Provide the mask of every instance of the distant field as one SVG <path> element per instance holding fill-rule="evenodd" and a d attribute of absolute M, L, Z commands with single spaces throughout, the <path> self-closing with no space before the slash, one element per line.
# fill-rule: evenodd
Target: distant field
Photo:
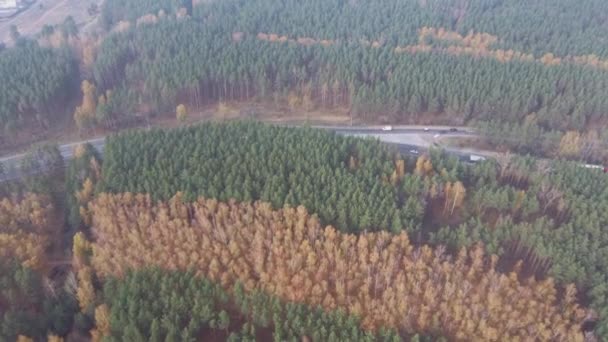
<path fill-rule="evenodd" d="M 30 36 L 39 32 L 44 25 L 53 25 L 61 23 L 68 16 L 72 16 L 80 28 L 90 22 L 92 18 L 87 14 L 87 8 L 93 3 L 101 4 L 101 0 L 39 0 L 23 12 L 8 20 L 0 22 L 0 41 L 9 41 L 9 31 L 11 25 L 16 25 L 19 31 L 23 35 Z"/>

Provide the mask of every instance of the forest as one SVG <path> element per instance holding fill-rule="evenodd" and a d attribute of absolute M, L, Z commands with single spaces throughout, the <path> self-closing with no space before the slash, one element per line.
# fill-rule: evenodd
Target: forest
<path fill-rule="evenodd" d="M 352 115 L 365 121 L 383 121 L 408 123 L 429 122 L 473 125 L 484 128 L 489 121 L 503 125 L 526 122 L 526 130 L 533 130 L 541 143 L 522 146 L 522 134 L 517 130 L 500 140 L 493 139 L 496 130 L 481 129 L 496 146 L 507 146 L 523 153 L 535 152 L 581 159 L 577 153 L 563 153 L 559 140 L 567 133 L 596 134 L 596 156 L 588 156 L 589 160 L 601 161 L 607 157 L 603 152 L 606 142 L 605 132 L 593 130 L 596 124 L 605 123 L 607 64 L 601 57 L 603 44 L 593 46 L 584 44 L 599 37 L 601 31 L 584 30 L 579 22 L 566 20 L 551 22 L 560 28 L 543 25 L 542 31 L 534 23 L 532 35 L 511 11 L 525 6 L 512 4 L 512 8 L 500 3 L 478 8 L 458 9 L 458 3 L 445 4 L 429 0 L 423 9 L 417 2 L 376 1 L 370 4 L 345 3 L 337 1 L 305 2 L 224 1 L 196 5 L 192 19 L 173 19 L 169 16 L 155 17 L 154 12 L 131 8 L 122 8 L 129 16 L 146 15 L 148 24 L 141 22 L 108 37 L 100 47 L 94 70 L 94 80 L 102 92 L 111 89 L 125 101 L 114 107 L 114 115 L 129 113 L 141 103 L 154 112 L 167 112 L 179 102 L 188 102 L 193 107 L 224 101 L 264 101 L 305 110 L 347 107 Z M 569 30 L 569 37 L 583 35 L 589 38 L 578 41 L 563 40 L 562 30 Z M 505 27 L 489 27 L 483 21 L 476 27 L 480 17 L 500 23 Z M 561 1 L 555 8 L 566 11 L 573 1 Z M 602 6 L 598 2 L 584 7 L 590 13 Z M 463 12 L 454 24 L 453 12 Z M 548 35 L 557 37 L 546 45 Z M 403 29 L 404 22 L 412 27 Z"/>
<path fill-rule="evenodd" d="M 237 42 L 231 42 L 231 36 L 217 28 L 191 20 L 165 19 L 154 25 L 142 25 L 109 37 L 100 47 L 94 68 L 95 82 L 102 91 L 140 88 L 136 97 L 162 110 L 174 107 L 180 96 L 189 98 L 194 106 L 218 100 L 232 101 L 254 98 L 285 101 L 292 94 L 294 104 L 325 107 L 348 106 L 359 117 L 372 120 L 379 115 L 386 115 L 396 121 L 413 122 L 424 112 L 443 117 L 450 122 L 461 124 L 473 120 L 494 120 L 517 122 L 534 113 L 536 124 L 543 128 L 556 130 L 585 129 L 590 122 L 605 122 L 606 94 L 605 71 L 574 65 L 560 65 L 549 68 L 540 64 L 516 61 L 505 63 L 490 59 L 477 60 L 469 57 L 455 57 L 442 54 L 398 54 L 390 47 L 369 48 L 357 43 L 334 44 L 329 46 L 261 41 L 254 35 L 245 35 Z"/>
<path fill-rule="evenodd" d="M 466 164 L 438 150 L 415 158 L 403 156 L 394 148 L 374 140 L 346 137 L 318 129 L 281 127 L 246 121 L 198 125 L 170 130 L 131 131 L 110 137 L 102 157 L 90 145 L 79 146 L 63 171 L 53 146 L 42 146 L 30 151 L 22 166 L 34 171 L 44 165 L 57 165 L 1 189 L 0 226 L 4 227 L 0 249 L 9 267 L 21 267 L 32 273 L 33 284 L 50 282 L 61 291 L 52 296 L 45 287 L 32 287 L 40 300 L 28 307 L 43 313 L 45 300 L 64 300 L 60 322 L 37 321 L 38 328 L 26 329 L 15 324 L 4 336 L 90 336 L 95 340 L 208 338 L 263 340 L 276 339 L 353 340 L 449 340 L 522 338 L 534 335 L 540 340 L 581 341 L 593 334 L 602 339 L 607 332 L 607 238 L 602 229 L 607 224 L 608 180 L 601 171 L 585 169 L 575 163 L 505 155 L 477 164 Z M 128 302 L 148 303 L 150 296 L 168 299 L 137 313 Z M 21 269 L 15 268 L 14 288 L 22 288 Z M 160 324 L 161 314 L 172 311 L 173 323 Z M 15 315 L 32 315 L 14 306 Z M 60 277 L 50 275 L 59 268 L 66 272 Z M 176 292 L 185 295 L 176 303 Z M 142 282 L 140 276 L 156 279 Z M 179 317 L 201 317 L 190 321 Z"/>
<path fill-rule="evenodd" d="M 229 293 L 217 284 L 206 279 L 198 277 L 192 272 L 168 272 L 158 269 L 145 269 L 127 273 L 123 278 L 110 278 L 104 283 L 103 297 L 108 299 L 109 306 L 101 306 L 110 322 L 117 322 L 97 331 L 109 341 L 189 341 L 197 338 L 232 341 L 256 341 L 271 337 L 276 341 L 295 341 L 304 335 L 315 341 L 403 341 L 394 331 L 384 330 L 376 334 L 364 331 L 359 326 L 358 320 L 339 311 L 326 312 L 320 308 L 313 309 L 301 304 L 284 302 L 261 291 L 246 293 L 238 282 Z M 409 341 L 428 341 L 418 335 L 412 335 Z M 136 305 L 132 302 L 135 298 L 139 299 Z M 168 319 L 158 319 L 164 316 Z"/>
<path fill-rule="evenodd" d="M 267 203 L 240 204 L 233 202 L 226 203 L 200 198 L 193 204 L 184 203 L 179 194 L 165 204 L 154 205 L 149 196 L 126 194 L 112 196 L 102 194 L 90 206 L 94 213 L 93 230 L 98 242 L 93 245 L 92 265 L 100 276 L 121 275 L 127 270 L 152 265 L 166 269 L 195 270 L 225 287 L 231 288 L 237 281 L 242 283 L 245 291 L 262 290 L 287 301 L 322 307 L 327 310 L 341 309 L 362 318 L 361 325 L 364 329 L 374 331 L 382 327 L 427 334 L 440 333 L 458 340 L 472 339 L 487 340 L 524 338 L 534 331 L 539 339 L 582 340 L 580 325 L 586 312 L 574 302 L 576 290 L 572 285 L 560 296 L 554 287 L 552 279 L 519 281 L 517 273 L 503 274 L 496 272 L 497 256 L 486 257 L 481 247 L 462 249 L 454 259 L 426 246 L 415 247 L 411 245 L 406 234 L 364 233 L 358 236 L 338 232 L 331 226 L 323 228 L 317 218 L 309 215 L 304 207 L 288 208 L 273 212 Z"/>
<path fill-rule="evenodd" d="M 159 130 L 120 135 L 110 140 L 104 149 L 103 180 L 98 187 L 107 192 L 149 193 L 155 199 L 167 200 L 181 190 L 188 200 L 194 200 L 200 195 L 224 201 L 234 198 L 242 201 L 263 200 L 272 203 L 276 209 L 286 205 L 303 205 L 319 215 L 324 221 L 354 232 L 366 229 L 393 228 L 399 232 L 404 225 L 418 226 L 422 219 L 421 197 L 424 189 L 424 182 L 412 180 L 404 191 L 398 193 L 394 187 L 384 184 L 378 176 L 382 174 L 387 181 L 394 171 L 393 180 L 404 175 L 405 160 L 392 163 L 389 151 L 381 143 L 331 135 L 318 130 L 294 130 L 257 124 L 230 123 L 226 124 L 210 124 L 170 131 Z"/>
<path fill-rule="evenodd" d="M 70 51 L 66 48 L 55 49 L 41 46 L 37 42 L 24 41 L 22 45 L 0 52 L 0 75 L 4 75 L 0 87 L 0 120 L 2 124 L 2 137 L 7 137 L 26 125 L 37 125 L 46 128 L 59 118 L 57 113 L 69 98 L 78 76 L 78 67 Z"/>
<path fill-rule="evenodd" d="M 582 168 L 579 161 L 606 164 L 608 153 L 608 51 L 605 1 L 561 0 L 416 0 L 312 0 L 132 1 L 105 0 L 94 28 L 80 31 L 71 17 L 30 37 L 21 36 L 13 26 L 10 44 L 0 46 L 0 146 L 9 145 L 18 135 L 49 131 L 67 123 L 79 136 L 123 130 L 107 137 L 103 154 L 88 144 L 78 145 L 66 161 L 55 144 L 32 146 L 15 167 L 22 177 L 5 180 L 6 166 L 0 165 L 0 341 L 318 341 L 497 341 L 501 340 L 586 341 L 608 340 L 608 178 L 601 170 Z M 417 156 L 403 155 L 393 146 L 307 127 L 291 128 L 246 121 L 187 124 L 186 116 L 232 103 L 257 105 L 295 113 L 342 111 L 360 123 L 473 126 L 491 146 L 537 157 L 502 153 L 479 163 L 467 163 L 434 148 Z M 169 114 L 179 120 L 175 129 L 150 128 L 150 121 Z M 128 126 L 144 124 L 147 130 L 127 130 Z"/>
<path fill-rule="evenodd" d="M 26 177 L 20 181 L 0 183 L 0 283 L 2 287 L 0 293 L 0 340 L 5 341 L 26 340 L 30 338 L 37 340 L 59 341 L 59 336 L 66 336 L 73 328 L 74 316 L 77 312 L 78 300 L 71 294 L 68 283 L 52 276 L 55 261 L 63 255 L 64 244 L 63 217 L 61 203 L 62 194 L 56 178 L 62 178 L 55 168 L 47 168 L 44 173 Z M 34 160 L 52 162 L 58 151 L 51 146 L 41 146 L 28 152 L 26 160 L 22 166 L 24 170 L 32 170 Z"/>
<path fill-rule="evenodd" d="M 605 3 L 599 0 L 587 1 L 582 6 L 576 0 L 540 1 L 530 4 L 521 0 L 497 1 L 406 1 L 384 0 L 367 3 L 356 1 L 250 1 L 236 0 L 201 2 L 184 1 L 107 0 L 101 8 L 100 21 L 105 33 L 82 37 L 66 24 L 54 29 L 48 26 L 36 40 L 57 50 L 66 50 L 66 57 L 78 62 L 78 68 L 54 68 L 54 74 L 66 77 L 47 79 L 39 86 L 32 86 L 43 79 L 27 81 L 23 87 L 0 89 L 8 102 L 0 108 L 8 128 L 23 127 L 24 117 L 31 117 L 43 127 L 56 123 L 48 116 L 61 115 L 49 105 L 65 105 L 66 96 L 81 134 L 96 126 L 114 130 L 149 117 L 170 114 L 180 103 L 196 110 L 222 102 L 258 102 L 278 108 L 309 111 L 342 109 L 361 122 L 470 125 L 478 128 L 492 146 L 520 152 L 587 160 L 598 164 L 606 160 L 607 132 L 596 128 L 606 123 L 608 54 L 603 38 L 607 32 L 604 24 Z M 24 73 L 49 74 L 41 70 L 33 70 L 8 57 L 21 49 L 17 47 L 4 50 L 6 66 Z M 83 81 L 89 85 L 82 88 L 84 108 L 77 105 L 80 95 L 75 86 Z M 73 38 L 57 40 L 52 30 Z M 72 81 L 67 92 L 64 78 Z M 29 39 L 19 37 L 22 46 Z"/>
<path fill-rule="evenodd" d="M 546 53 L 553 53 L 558 56 L 594 54 L 601 58 L 608 57 L 608 52 L 602 37 L 608 33 L 608 29 L 602 24 L 605 20 L 602 14 L 606 7 L 604 2 L 598 0 L 586 1 L 583 5 L 573 0 L 540 1 L 530 4 L 522 0 L 490 1 L 475 0 L 464 3 L 457 0 L 429 0 L 422 2 L 415 1 L 381 0 L 370 2 L 353 1 L 349 2 L 316 0 L 304 2 L 293 0 L 272 1 L 268 0 L 229 0 L 218 2 L 194 1 L 193 16 L 221 25 L 226 32 L 271 33 L 293 37 L 310 37 L 319 39 L 338 40 L 358 39 L 382 40 L 391 45 L 404 46 L 417 42 L 419 29 L 423 27 L 440 27 L 466 35 L 471 31 L 488 33 L 500 37 L 499 48 L 519 50 L 541 56 Z M 137 19 L 148 14 L 157 14 L 161 9 L 168 14 L 176 11 L 176 7 L 191 8 L 190 1 L 159 1 L 139 0 L 127 2 L 109 0 L 104 3 L 104 10 L 111 14 L 113 21 Z"/>
<path fill-rule="evenodd" d="M 589 296 L 593 307 L 600 311 L 605 310 L 608 297 L 605 288 L 606 248 L 602 247 L 607 238 L 602 229 L 608 221 L 603 213 L 608 202 L 608 181 L 601 171 L 586 170 L 574 163 L 546 161 L 510 156 L 470 166 L 437 152 L 415 159 L 404 158 L 377 142 L 353 139 L 324 132 L 273 127 L 246 123 L 210 124 L 169 131 L 136 132 L 117 136 L 107 143 L 102 174 L 111 176 L 97 186 L 103 191 L 151 194 L 153 200 L 168 200 L 175 192 L 183 191 L 185 200 L 192 201 L 201 196 L 226 201 L 233 198 L 239 201 L 264 200 L 278 210 L 285 205 L 296 206 L 302 205 L 317 215 L 323 224 L 330 224 L 345 232 L 388 230 L 394 233 L 407 231 L 415 243 L 446 244 L 452 252 L 482 241 L 489 252 L 502 256 L 500 267 L 511 265 L 519 258 L 524 261 L 522 273 L 540 276 L 550 275 L 562 283 L 574 282 Z M 346 177 L 344 185 L 339 185 L 341 177 Z M 298 150 L 298 146 L 306 149 L 306 153 Z M 254 136 L 259 145 L 250 141 Z"/>

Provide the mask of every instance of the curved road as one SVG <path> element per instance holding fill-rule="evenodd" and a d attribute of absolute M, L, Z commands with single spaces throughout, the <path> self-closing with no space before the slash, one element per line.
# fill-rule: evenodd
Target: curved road
<path fill-rule="evenodd" d="M 314 128 L 329 130 L 339 134 L 363 137 L 372 137 L 397 146 L 401 152 L 414 155 L 419 154 L 419 149 L 425 150 L 432 144 L 427 141 L 434 138 L 445 137 L 452 137 L 475 136 L 476 134 L 468 128 L 463 127 L 453 128 L 441 126 L 430 126 L 427 128 L 423 126 L 392 126 L 390 130 L 386 129 L 387 126 L 310 126 Z M 4 169 L 4 172 L 0 173 L 0 182 L 15 179 L 20 177 L 19 166 L 25 154 L 15 155 L 0 157 L 0 162 Z M 59 147 L 60 152 L 65 160 L 70 160 L 73 156 L 74 148 L 78 145 L 84 143 L 91 143 L 99 152 L 103 152 L 105 144 L 105 137 L 93 139 L 87 140 L 61 145 Z M 470 154 L 456 150 L 447 150 L 451 153 L 456 154 L 461 156 Z M 424 135 L 431 138 L 427 140 L 422 138 Z M 286 125 L 296 127 L 295 125 Z"/>

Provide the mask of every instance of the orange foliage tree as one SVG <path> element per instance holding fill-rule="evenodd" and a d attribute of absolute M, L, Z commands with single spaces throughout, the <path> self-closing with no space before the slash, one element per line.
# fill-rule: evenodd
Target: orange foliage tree
<path fill-rule="evenodd" d="M 23 265 L 34 269 L 41 270 L 45 268 L 45 254 L 50 245 L 51 239 L 57 236 L 59 225 L 50 199 L 46 196 L 29 193 L 20 196 L 0 199 L 0 258 L 17 258 Z"/>
<path fill-rule="evenodd" d="M 122 275 L 129 269 L 156 266 L 166 269 L 192 269 L 228 288 L 240 281 L 248 291 L 263 290 L 284 300 L 322 306 L 326 309 L 340 309 L 360 317 L 364 328 L 373 330 L 382 327 L 396 328 L 406 332 L 439 332 L 456 340 L 520 340 L 528 338 L 542 340 L 582 341 L 581 325 L 586 312 L 575 303 L 572 286 L 565 296 L 559 296 L 552 278 L 540 281 L 530 278 L 519 281 L 517 272 L 502 274 L 496 271 L 497 256 L 484 256 L 484 249 L 480 246 L 468 250 L 462 249 L 454 259 L 446 255 L 443 248 L 413 247 L 405 233 L 394 235 L 385 232 L 356 235 L 341 233 L 332 227 L 322 227 L 316 215 L 311 215 L 302 207 L 272 211 L 270 204 L 259 202 L 249 204 L 225 203 L 201 198 L 195 203 L 185 204 L 179 193 L 168 202 L 155 204 L 149 196 L 126 193 L 117 195 L 102 194 L 89 206 L 93 213 L 93 234 L 97 238 L 93 246 L 92 264 L 99 276 Z"/>

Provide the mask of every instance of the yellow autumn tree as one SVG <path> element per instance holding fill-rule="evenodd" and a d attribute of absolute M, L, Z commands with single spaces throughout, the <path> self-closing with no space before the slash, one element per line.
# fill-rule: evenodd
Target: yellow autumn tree
<path fill-rule="evenodd" d="M 304 207 L 273 210 L 271 204 L 260 202 L 251 203 L 223 202 L 201 198 L 193 203 L 185 203 L 180 193 L 168 202 L 156 202 L 148 195 L 124 193 L 115 195 L 101 194 L 88 206 L 93 213 L 93 232 L 97 239 L 93 244 L 92 264 L 98 277 L 123 276 L 127 270 L 145 267 L 157 267 L 167 269 L 193 270 L 229 289 L 240 281 L 246 291 L 261 290 L 288 301 L 308 304 L 359 316 L 365 329 L 393 328 L 410 333 L 441 333 L 454 340 L 525 340 L 533 330 L 539 336 L 561 341 L 582 341 L 581 325 L 587 313 L 572 300 L 573 289 L 563 295 L 558 292 L 552 280 L 518 279 L 522 276 L 516 268 L 507 274 L 496 271 L 497 256 L 486 256 L 482 245 L 461 249 L 455 258 L 447 257 L 444 247 L 414 246 L 405 233 L 393 234 L 382 232 L 356 235 L 343 233 L 330 226 L 323 227 L 315 215 L 309 215 Z M 464 196 L 464 186 L 456 182 L 450 185 L 449 212 Z M 564 327 L 558 331 L 551 330 L 556 326 Z"/>
<path fill-rule="evenodd" d="M 94 187 L 93 183 L 90 178 L 87 177 L 83 183 L 83 187 L 80 191 L 76 191 L 75 196 L 79 202 L 79 203 L 84 204 L 88 203 L 92 198 L 94 194 Z"/>
<path fill-rule="evenodd" d="M 92 252 L 92 246 L 81 231 L 74 235 L 72 248 L 73 256 L 72 264 L 75 271 L 77 280 L 76 295 L 80 307 L 83 312 L 89 309 L 95 300 L 95 290 L 93 284 L 93 271 L 90 265 L 90 256 Z"/>
<path fill-rule="evenodd" d="M 64 342 L 64 340 L 63 338 L 56 335 L 51 335 L 53 334 L 47 336 L 47 342 Z"/>
<path fill-rule="evenodd" d="M 77 275 L 78 285 L 76 295 L 79 303 L 80 309 L 84 312 L 88 310 L 90 306 L 94 303 L 95 299 L 95 290 L 93 286 L 92 277 L 92 270 L 90 266 L 85 266 L 78 270 Z"/>
<path fill-rule="evenodd" d="M 97 100 L 96 93 L 96 86 L 92 83 L 85 79 L 82 83 L 81 88 L 83 95 L 82 105 L 77 107 L 74 113 L 74 119 L 77 126 L 79 130 L 89 127 L 94 124 L 97 104 L 96 101 Z"/>
<path fill-rule="evenodd" d="M 83 144 L 80 144 L 76 145 L 73 151 L 74 157 L 75 158 L 77 159 L 82 157 L 86 151 L 85 145 Z"/>
<path fill-rule="evenodd" d="M 451 204 L 450 215 L 453 215 L 454 210 L 457 208 L 461 207 L 464 201 L 466 190 L 463 184 L 459 181 L 458 181 L 453 184 L 453 185 L 451 189 L 451 195 L 450 193 L 451 200 Z"/>
<path fill-rule="evenodd" d="M 8 234 L 0 233 L 0 258 L 5 260 L 14 258 L 21 262 L 22 265 L 37 270 L 45 270 L 47 266 L 45 254 L 49 244 L 48 239 L 43 236 L 34 234 L 22 233 Z"/>
<path fill-rule="evenodd" d="M 95 342 L 101 341 L 103 338 L 109 336 L 110 332 L 110 312 L 109 307 L 105 304 L 96 307 L 94 312 L 95 322 L 95 328 L 91 332 L 92 341 Z"/>
<path fill-rule="evenodd" d="M 87 205 L 89 201 L 93 199 L 94 193 L 94 185 L 92 180 L 87 177 L 84 182 L 81 190 L 77 190 L 74 194 L 80 205 L 79 209 L 79 213 L 83 223 L 87 226 L 89 226 L 91 222 L 90 214 L 87 209 Z"/>
<path fill-rule="evenodd" d="M 24 266 L 39 270 L 45 270 L 47 265 L 45 255 L 47 249 L 59 234 L 60 223 L 49 197 L 31 193 L 27 193 L 23 195 L 0 199 L 0 258 L 17 258 Z"/>
<path fill-rule="evenodd" d="M 568 131 L 562 137 L 560 141 L 559 147 L 558 154 L 563 157 L 578 157 L 581 151 L 581 147 L 582 143 L 580 133 L 576 131 Z"/>
<path fill-rule="evenodd" d="M 179 104 L 176 108 L 176 118 L 180 123 L 184 123 L 186 121 L 187 117 L 187 109 L 185 105 L 181 104 Z"/>
<path fill-rule="evenodd" d="M 73 242 L 73 267 L 77 270 L 89 264 L 89 257 L 92 251 L 92 248 L 90 242 L 86 238 L 82 232 L 79 232 L 74 235 Z"/>
<path fill-rule="evenodd" d="M 406 170 L 405 160 L 401 159 L 397 159 L 395 163 L 397 174 L 400 178 L 404 177 Z"/>
<path fill-rule="evenodd" d="M 295 111 L 302 103 L 302 99 L 298 95 L 297 93 L 292 91 L 288 95 L 288 105 L 291 111 Z"/>
<path fill-rule="evenodd" d="M 422 155 L 417 158 L 415 169 L 414 172 L 419 175 L 424 176 L 431 175 L 433 171 L 433 167 L 432 163 L 429 158 L 425 155 Z"/>

